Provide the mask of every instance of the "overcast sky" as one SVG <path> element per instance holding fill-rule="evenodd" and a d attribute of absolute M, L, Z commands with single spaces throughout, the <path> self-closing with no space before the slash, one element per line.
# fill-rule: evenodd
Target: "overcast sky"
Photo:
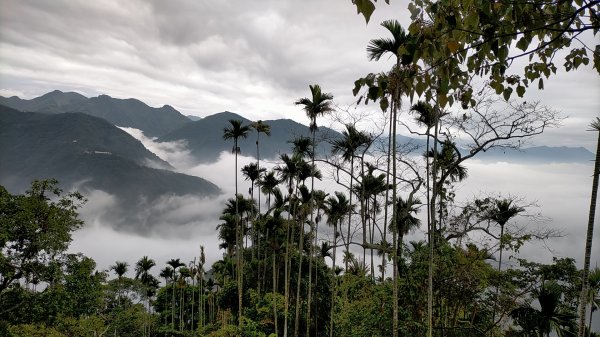
<path fill-rule="evenodd" d="M 76 91 L 89 97 L 104 94 L 119 98 L 137 98 L 152 106 L 172 105 L 184 114 L 203 116 L 226 110 L 237 112 L 251 119 L 291 118 L 306 123 L 303 112 L 293 104 L 297 98 L 308 96 L 308 84 L 318 83 L 327 91 L 333 93 L 338 104 L 344 108 L 354 102 L 351 92 L 354 80 L 369 73 L 389 69 L 392 61 L 368 62 L 365 49 L 370 39 L 386 36 L 386 31 L 378 24 L 385 19 L 396 18 L 405 26 L 409 24 L 405 1 L 393 1 L 391 6 L 380 3 L 368 26 L 349 1 L 154 1 L 138 0 L 116 1 L 58 0 L 52 1 L 0 0 L 0 95 L 32 98 L 53 90 Z M 595 151 L 595 134 L 585 131 L 591 120 L 600 113 L 600 77 L 595 70 L 588 68 L 554 77 L 545 83 L 546 91 L 540 92 L 532 88 L 526 95 L 529 100 L 539 100 L 570 117 L 561 129 L 552 131 L 537 140 L 538 145 L 584 146 Z M 580 36 L 585 41 L 594 42 L 594 37 Z"/>

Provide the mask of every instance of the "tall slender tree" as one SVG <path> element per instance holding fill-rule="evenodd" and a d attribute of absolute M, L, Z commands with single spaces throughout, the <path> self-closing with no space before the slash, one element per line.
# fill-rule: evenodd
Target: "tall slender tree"
<path fill-rule="evenodd" d="M 349 203 L 352 204 L 354 176 L 354 161 L 357 151 L 362 147 L 366 145 L 370 142 L 370 137 L 365 133 L 356 129 L 355 125 L 349 124 L 345 124 L 346 129 L 342 133 L 342 138 L 334 140 L 332 146 L 332 155 L 340 155 L 343 161 L 350 163 Z M 346 243 L 346 255 L 350 254 L 350 250 L 352 214 L 348 214 L 348 219 Z M 366 229 L 363 227 L 363 247 L 366 243 Z M 349 260 L 346 258 L 345 267 L 347 270 Z"/>
<path fill-rule="evenodd" d="M 586 306 L 587 306 L 585 299 L 588 292 L 588 278 L 590 266 L 591 255 L 593 236 L 595 215 L 597 199 L 598 187 L 600 172 L 600 117 L 597 117 L 591 124 L 592 130 L 598 132 L 598 138 L 595 161 L 593 176 L 593 180 L 587 229 L 584 259 L 584 264 L 582 276 L 582 288 L 580 297 L 579 318 L 579 336 L 584 337 L 584 333 Z"/>
<path fill-rule="evenodd" d="M 418 211 L 418 205 L 422 202 L 417 198 L 413 198 L 411 194 L 405 201 L 402 197 L 398 197 L 396 208 L 397 210 L 396 217 L 392 219 L 389 229 L 396 232 L 398 236 L 398 246 L 396 256 L 400 261 L 402 258 L 403 237 L 408 234 L 420 226 L 421 222 L 415 215 Z"/>
<path fill-rule="evenodd" d="M 146 305 L 149 312 L 150 310 L 150 298 L 153 293 L 155 289 L 159 284 L 155 277 L 150 273 L 150 269 L 152 269 L 156 265 L 155 261 L 147 256 L 143 256 L 140 260 L 137 261 L 135 268 L 136 273 L 135 275 L 135 279 L 140 281 L 142 285 L 144 293 L 143 295 L 146 299 Z M 149 328 L 144 321 L 144 337 L 149 333 Z"/>
<path fill-rule="evenodd" d="M 259 145 L 260 137 L 261 132 L 267 136 L 271 136 L 271 126 L 265 123 L 261 120 L 252 123 L 251 126 L 257 133 L 256 146 L 256 152 L 257 166 L 259 173 L 265 171 L 260 168 L 260 149 Z M 258 214 L 261 215 L 261 195 L 259 192 L 258 197 Z"/>
<path fill-rule="evenodd" d="M 290 157 L 286 154 L 282 154 L 280 158 L 283 163 L 275 168 L 279 175 L 281 181 L 286 182 L 288 191 L 287 206 L 287 220 L 285 246 L 286 245 L 284 267 L 284 322 L 283 333 L 284 337 L 288 336 L 288 319 L 290 283 L 291 261 L 290 257 L 292 253 L 292 239 L 294 235 L 294 226 L 292 218 L 295 218 L 294 209 L 294 205 L 296 205 L 296 193 L 298 186 L 298 175 L 300 168 L 300 164 L 303 160 L 300 154 L 296 153 Z"/>
<path fill-rule="evenodd" d="M 115 264 L 110 266 L 109 268 L 117 274 L 117 280 L 119 289 L 118 290 L 118 299 L 119 305 L 121 305 L 121 301 L 123 288 L 122 280 L 123 282 L 123 276 L 127 273 L 129 265 L 127 262 L 120 261 L 116 261 Z"/>
<path fill-rule="evenodd" d="M 334 230 L 332 242 L 333 251 L 332 262 L 332 283 L 333 281 L 332 290 L 331 305 L 330 322 L 330 337 L 333 337 L 334 333 L 334 322 L 335 300 L 337 286 L 336 259 L 337 258 L 336 254 L 338 230 L 345 218 L 353 209 L 346 196 L 340 192 L 335 192 L 335 197 L 329 197 L 326 202 L 326 205 L 324 210 L 327 217 L 327 222 Z"/>
<path fill-rule="evenodd" d="M 171 329 L 173 330 L 175 329 L 174 324 L 174 318 L 175 316 L 174 312 L 175 308 L 175 288 L 176 290 L 175 284 L 177 277 L 177 269 L 184 266 L 185 264 L 178 258 L 176 259 L 170 259 L 167 263 L 171 268 L 172 273 L 171 277 L 172 283 L 171 281 L 172 289 L 171 312 Z"/>
<path fill-rule="evenodd" d="M 323 93 L 320 86 L 318 84 L 308 85 L 311 92 L 311 97 L 301 98 L 294 103 L 297 105 L 302 105 L 305 112 L 310 121 L 309 127 L 311 132 L 312 140 L 312 147 L 311 164 L 314 166 L 316 150 L 316 132 L 318 129 L 317 122 L 317 118 L 325 115 L 334 111 L 333 100 L 333 95 L 330 93 Z M 314 219 L 314 214 L 312 211 L 310 220 L 311 226 L 311 235 L 313 234 L 312 231 Z M 311 193 L 314 193 L 314 177 L 311 180 Z M 308 328 L 309 324 L 307 324 L 306 336 L 310 336 L 310 329 Z M 313 291 L 309 285 L 308 292 Z M 311 304 L 309 299 L 308 307 L 309 309 Z M 306 319 L 310 321 L 310 316 Z M 311 295 L 307 296 L 311 299 Z"/>
<path fill-rule="evenodd" d="M 239 220 L 238 204 L 237 200 L 238 190 L 238 155 L 241 151 L 237 141 L 241 138 L 247 138 L 250 130 L 249 126 L 242 125 L 242 121 L 233 119 L 229 120 L 230 125 L 223 129 L 223 140 L 233 140 L 234 144 L 232 150 L 235 155 L 235 179 L 236 213 L 236 237 L 237 253 L 236 258 L 237 270 L 238 304 L 238 326 L 241 330 L 243 323 L 243 281 L 242 236 L 241 224 Z"/>
<path fill-rule="evenodd" d="M 396 59 L 396 64 L 388 76 L 389 91 L 391 95 L 391 115 L 390 122 L 392 173 L 392 218 L 395 218 L 396 209 L 397 187 L 396 156 L 396 137 L 397 115 L 401 105 L 402 83 L 404 75 L 401 66 L 411 63 L 410 55 L 403 53 L 401 48 L 408 43 L 411 39 L 410 35 L 406 33 L 400 24 L 397 20 L 386 20 L 380 24 L 393 36 L 390 38 L 381 38 L 371 40 L 367 48 L 368 59 L 377 61 L 386 54 L 392 54 Z M 394 265 L 393 282 L 394 283 L 393 290 L 394 303 L 393 310 L 393 337 L 398 337 L 398 292 L 397 267 Z M 393 232 L 393 240 L 394 252 L 396 251 L 397 237 Z M 398 260 L 394 255 L 394 263 Z M 388 165 L 388 174 L 389 172 L 389 163 Z"/>

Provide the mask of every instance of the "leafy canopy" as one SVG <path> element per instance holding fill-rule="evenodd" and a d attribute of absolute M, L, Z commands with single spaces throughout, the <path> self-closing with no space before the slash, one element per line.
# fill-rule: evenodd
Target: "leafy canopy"
<path fill-rule="evenodd" d="M 408 5 L 412 21 L 408 28 L 412 40 L 399 47 L 398 52 L 405 58 L 410 58 L 417 67 L 419 76 L 414 76 L 410 95 L 424 95 L 428 101 L 436 97 L 442 107 L 460 100 L 463 105 L 473 104 L 471 82 L 473 76 L 487 77 L 489 85 L 508 100 L 514 91 L 521 98 L 529 86 L 536 83 L 539 89 L 544 89 L 544 79 L 556 73 L 560 62 L 567 72 L 589 64 L 593 58 L 593 67 L 600 74 L 600 45 L 596 44 L 593 48 L 585 44 L 587 33 L 597 37 L 600 26 L 598 15 L 600 1 L 554 1 L 544 0 L 522 1 L 456 0 L 413 0 Z M 375 8 L 374 0 L 352 0 L 358 11 L 368 21 Z M 509 71 L 514 61 L 525 57 L 527 61 L 521 72 Z"/>

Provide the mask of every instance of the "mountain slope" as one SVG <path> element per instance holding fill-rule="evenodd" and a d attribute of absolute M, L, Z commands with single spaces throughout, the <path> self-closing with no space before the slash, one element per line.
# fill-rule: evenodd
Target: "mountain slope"
<path fill-rule="evenodd" d="M 248 125 L 253 122 L 233 112 L 225 111 L 188 124 L 158 139 L 159 142 L 179 141 L 183 140 L 187 143 L 188 147 L 199 162 L 210 162 L 218 159 L 220 153 L 224 151 L 232 151 L 233 142 L 222 140 L 223 129 L 229 126 L 229 119 L 241 120 L 243 125 Z M 260 134 L 260 154 L 263 159 L 275 158 L 282 153 L 290 153 L 292 146 L 289 141 L 300 136 L 311 137 L 309 127 L 288 119 L 268 120 L 262 122 L 271 126 L 271 136 Z M 252 129 L 247 138 L 238 140 L 242 155 L 251 156 L 256 156 L 256 143 L 257 133 Z M 340 137 L 339 133 L 329 128 L 319 127 L 317 134 L 317 139 Z M 329 151 L 329 146 L 325 143 L 319 143 L 319 151 Z"/>
<path fill-rule="evenodd" d="M 42 96 L 29 100 L 24 100 L 15 96 L 7 98 L 0 96 L 0 104 L 22 111 L 54 113 L 79 112 L 102 118 L 115 125 L 140 129 L 148 136 L 155 137 L 163 135 L 181 127 L 191 121 L 169 105 L 158 108 L 153 108 L 136 99 L 118 99 L 105 95 L 89 98 L 74 92 L 63 92 L 56 90 Z"/>
<path fill-rule="evenodd" d="M 26 113 L 0 106 L 0 183 L 11 191 L 20 192 L 27 188 L 32 179 L 57 178 L 63 189 L 75 188 L 87 195 L 94 190 L 101 190 L 117 198 L 118 203 L 111 211 L 111 224 L 118 227 L 137 226 L 133 223 L 128 223 L 128 214 L 147 213 L 146 207 L 163 197 L 172 195 L 183 196 L 190 195 L 200 197 L 216 195 L 220 192 L 218 187 L 204 179 L 146 166 L 150 162 L 154 166 L 171 167 L 145 148 L 141 143 L 122 130 L 99 118 L 79 113 L 56 114 Z M 145 219 L 145 224 L 151 227 L 159 224 L 152 223 L 153 219 Z"/>

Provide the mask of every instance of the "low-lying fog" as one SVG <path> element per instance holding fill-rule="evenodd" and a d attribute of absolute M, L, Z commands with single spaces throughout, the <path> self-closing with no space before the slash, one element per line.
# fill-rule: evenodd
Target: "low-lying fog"
<path fill-rule="evenodd" d="M 80 212 L 86 224 L 84 228 L 76 232 L 70 250 L 74 252 L 80 252 L 95 259 L 99 269 L 106 269 L 117 260 L 127 261 L 132 267 L 138 259 L 145 255 L 155 260 L 161 269 L 169 259 L 180 258 L 187 263 L 199 255 L 199 245 L 205 246 L 207 269 L 214 261 L 222 257 L 224 250 L 220 250 L 216 227 L 225 201 L 234 195 L 234 155 L 223 152 L 217 162 L 206 164 L 195 164 L 183 143 L 158 143 L 146 137 L 137 129 L 123 128 L 141 141 L 147 148 L 172 165 L 180 172 L 205 178 L 219 186 L 225 193 L 217 198 L 179 197 L 165 197 L 147 211 L 153 213 L 161 224 L 158 228 L 149 233 L 141 223 L 139 232 L 118 232 L 102 221 L 103 216 L 118 200 L 102 191 L 96 191 L 88 197 L 89 201 Z M 544 242 L 526 244 L 519 252 L 520 256 L 541 262 L 551 262 L 553 256 L 575 258 L 581 267 L 591 191 L 593 165 L 577 163 L 551 164 L 522 164 L 499 162 L 494 163 L 472 160 L 467 165 L 469 176 L 465 182 L 456 185 L 457 203 L 483 195 L 496 195 L 521 197 L 525 203 L 535 203 L 540 206 L 527 209 L 530 214 L 541 214 L 549 220 L 545 225 L 562 230 L 565 236 Z M 315 182 L 315 187 L 330 192 L 337 190 L 344 191 L 344 187 L 338 186 L 329 178 L 329 170 L 323 168 L 324 180 Z M 255 159 L 242 155 L 254 149 L 243 149 L 238 164 L 239 169 Z M 239 192 L 246 194 L 251 184 L 238 174 Z M 409 236 L 407 240 L 420 240 L 425 238 L 425 232 L 422 228 Z M 265 160 L 261 165 L 269 169 L 276 164 Z M 595 245 L 592 257 L 600 256 L 600 247 Z M 538 223 L 528 224 L 529 218 L 520 218 L 522 223 L 538 227 Z M 592 268 L 599 260 L 593 257 Z M 330 235 L 326 228 L 322 235 Z"/>

